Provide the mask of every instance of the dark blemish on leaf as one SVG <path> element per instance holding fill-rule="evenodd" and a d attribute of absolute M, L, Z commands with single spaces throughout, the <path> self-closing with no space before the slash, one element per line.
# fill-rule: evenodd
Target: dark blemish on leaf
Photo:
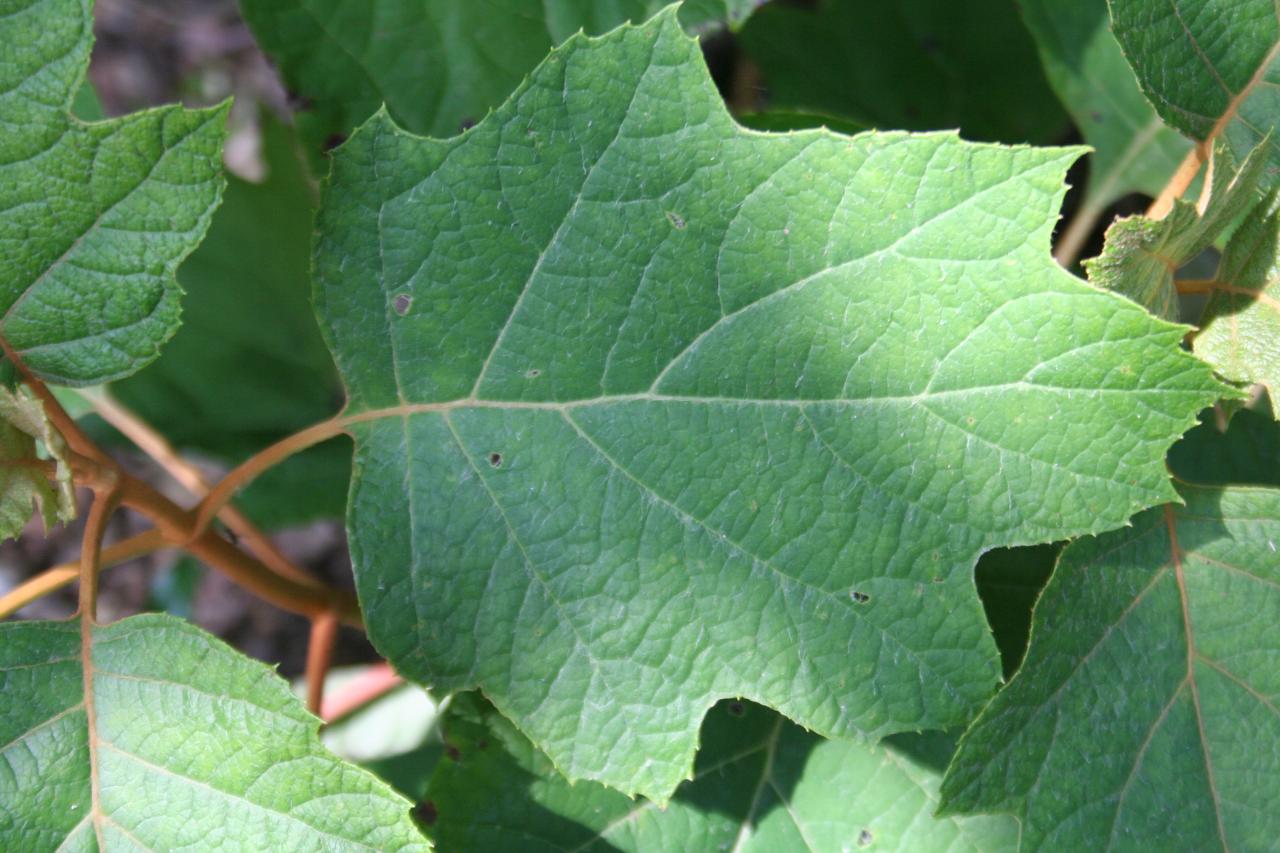
<path fill-rule="evenodd" d="M 863 828 L 858 835 L 857 842 L 859 846 L 866 847 L 872 843 L 874 836 L 869 830 Z"/>
<path fill-rule="evenodd" d="M 942 45 L 940 40 L 935 36 L 931 34 L 924 34 L 920 39 L 920 46 L 927 54 L 937 54 L 941 49 Z"/>
<path fill-rule="evenodd" d="M 745 715 L 745 708 L 743 703 L 735 701 L 729 705 L 728 710 L 731 715 L 741 717 Z"/>
<path fill-rule="evenodd" d="M 446 745 L 444 752 L 446 756 L 453 761 L 459 761 L 461 757 L 461 752 L 455 745 Z"/>
<path fill-rule="evenodd" d="M 489 461 L 493 468 L 500 468 L 503 463 L 503 456 L 499 453 L 495 452 L 490 454 Z"/>
<path fill-rule="evenodd" d="M 940 584 L 944 582 L 944 578 L 940 576 L 934 576 L 931 581 L 935 584 Z"/>
<path fill-rule="evenodd" d="M 679 214 L 673 211 L 666 211 L 666 217 L 673 227 L 674 227 L 678 230 L 684 230 L 686 227 L 686 222 Z"/>
<path fill-rule="evenodd" d="M 856 602 L 860 604 L 864 604 L 870 601 L 870 596 L 865 593 L 857 591 L 851 591 L 850 594 L 851 598 Z"/>
<path fill-rule="evenodd" d="M 531 368 L 525 373 L 525 377 L 529 379 L 537 378 L 540 374 L 540 370 L 536 368 Z"/>
<path fill-rule="evenodd" d="M 432 800 L 427 800 L 419 803 L 415 806 L 413 812 L 415 817 L 423 823 L 429 826 L 434 824 L 438 818 L 438 809 Z"/>
<path fill-rule="evenodd" d="M 976 419 L 972 416 L 968 416 L 966 419 L 966 423 L 970 426 L 976 425 Z"/>
<path fill-rule="evenodd" d="M 347 138 L 345 134 L 335 133 L 326 137 L 323 144 L 323 150 L 327 152 L 341 145 Z"/>
<path fill-rule="evenodd" d="M 1104 121 L 1104 117 L 1102 113 L 1095 110 L 1090 112 L 1090 119 L 1096 123 L 1101 123 Z"/>
<path fill-rule="evenodd" d="M 481 751 L 485 751 L 488 747 L 488 743 L 487 739 L 482 739 L 477 742 L 477 749 Z"/>
<path fill-rule="evenodd" d="M 472 128 L 476 125 L 476 119 L 469 117 L 464 117 L 461 122 L 460 126 L 462 131 L 466 131 Z"/>
<path fill-rule="evenodd" d="M 401 293 L 394 297 L 393 304 L 394 309 L 399 316 L 404 316 L 408 313 L 413 301 L 410 295 Z"/>

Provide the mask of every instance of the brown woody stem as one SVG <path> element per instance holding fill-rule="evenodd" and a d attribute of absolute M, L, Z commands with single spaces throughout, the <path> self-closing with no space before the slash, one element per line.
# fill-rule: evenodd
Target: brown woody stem
<path fill-rule="evenodd" d="M 305 673 L 307 692 L 307 707 L 313 714 L 320 715 L 326 677 L 330 666 L 337 637 L 338 622 L 337 615 L 331 611 L 317 615 L 312 619 Z"/>

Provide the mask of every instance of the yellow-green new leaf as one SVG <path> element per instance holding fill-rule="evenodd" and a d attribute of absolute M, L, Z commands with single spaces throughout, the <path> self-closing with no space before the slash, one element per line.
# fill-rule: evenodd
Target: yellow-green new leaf
<path fill-rule="evenodd" d="M 0 386 L 0 540 L 16 537 L 31 518 L 33 509 L 39 513 L 47 530 L 56 523 L 73 519 L 76 513 L 72 472 L 65 458 L 65 442 L 50 422 L 39 399 L 25 385 L 12 389 Z M 40 445 L 46 450 L 47 460 L 40 459 L 37 452 Z M 54 465 L 53 478 L 49 476 L 47 465 Z"/>

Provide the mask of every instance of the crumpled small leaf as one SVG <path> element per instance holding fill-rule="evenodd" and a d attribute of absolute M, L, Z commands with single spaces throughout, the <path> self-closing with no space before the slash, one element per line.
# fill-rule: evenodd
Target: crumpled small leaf
<path fill-rule="evenodd" d="M 47 530 L 55 524 L 72 520 L 76 513 L 72 472 L 65 456 L 66 448 L 64 440 L 48 418 L 40 400 L 25 385 L 12 389 L 0 385 L 0 540 L 16 537 L 26 525 L 34 510 L 39 513 Z M 55 477 L 50 480 L 45 463 L 38 457 L 38 441 L 55 466 Z"/>
<path fill-rule="evenodd" d="M 1280 397 L 1280 210 L 1277 205 L 1280 193 L 1274 192 L 1238 228 L 1225 248 L 1217 274 L 1207 285 L 1209 297 L 1199 324 L 1201 328 L 1193 340 L 1193 350 L 1212 365 L 1219 374 L 1235 382 L 1261 384 L 1268 389 L 1274 415 L 1276 402 Z"/>
<path fill-rule="evenodd" d="M 1231 153 L 1223 144 L 1216 148 L 1210 196 L 1203 212 L 1190 202 L 1177 200 L 1168 216 L 1158 220 L 1140 215 L 1119 219 L 1107 229 L 1105 246 L 1101 255 L 1084 263 L 1090 281 L 1097 285 L 1120 293 L 1148 309 L 1154 315 L 1172 321 L 1179 320 L 1179 301 L 1173 277 L 1177 270 L 1211 245 L 1224 230 L 1255 204 L 1257 183 L 1266 165 L 1265 152 L 1259 148 L 1254 150 L 1237 169 Z"/>

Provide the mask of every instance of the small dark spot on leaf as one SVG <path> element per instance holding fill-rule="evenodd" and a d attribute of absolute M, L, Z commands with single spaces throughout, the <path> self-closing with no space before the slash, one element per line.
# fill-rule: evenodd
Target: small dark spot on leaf
<path fill-rule="evenodd" d="M 537 378 L 540 374 L 540 370 L 536 368 L 532 368 L 525 372 L 525 377 L 529 379 Z"/>
<path fill-rule="evenodd" d="M 433 801 L 427 800 L 417 804 L 414 809 L 414 815 L 418 820 L 427 825 L 433 825 L 436 821 L 438 817 L 438 811 Z"/>
<path fill-rule="evenodd" d="M 465 131 L 470 129 L 476 125 L 476 119 L 469 117 L 464 117 L 461 122 L 461 130 Z"/>
<path fill-rule="evenodd" d="M 481 751 L 487 750 L 488 746 L 488 742 L 487 739 L 482 739 L 477 742 L 477 749 Z"/>
<path fill-rule="evenodd" d="M 673 211 L 666 212 L 666 216 L 672 226 L 679 230 L 684 230 L 686 227 L 686 222 L 681 215 Z"/>
<path fill-rule="evenodd" d="M 745 715 L 745 708 L 743 703 L 735 701 L 728 706 L 728 710 L 731 715 L 740 717 Z"/>
<path fill-rule="evenodd" d="M 939 52 L 941 48 L 941 41 L 935 36 L 931 34 L 924 34 L 920 39 L 920 46 L 926 53 L 935 54 Z"/>
<path fill-rule="evenodd" d="M 850 594 L 851 598 L 856 602 L 860 604 L 866 603 L 870 601 L 870 596 L 865 593 L 857 591 L 851 591 Z"/>
<path fill-rule="evenodd" d="M 862 829 L 859 834 L 857 840 L 858 845 L 864 847 L 869 845 L 872 843 L 874 836 L 868 829 Z"/>
<path fill-rule="evenodd" d="M 500 468 L 503 462 L 503 456 L 499 453 L 495 452 L 490 454 L 489 461 L 492 467 L 496 468 Z"/>
<path fill-rule="evenodd" d="M 944 582 L 944 578 L 941 576 L 934 576 L 931 581 L 936 584 L 940 584 Z"/>
<path fill-rule="evenodd" d="M 394 310 L 401 316 L 406 315 L 413 302 L 411 295 L 401 293 L 394 297 L 393 304 Z"/>
<path fill-rule="evenodd" d="M 327 136 L 323 144 L 323 150 L 327 152 L 341 145 L 346 139 L 346 134 L 335 133 Z"/>
<path fill-rule="evenodd" d="M 451 760 L 455 761 L 459 761 L 461 757 L 461 752 L 455 745 L 450 744 L 446 746 L 444 751 L 446 756 Z"/>
<path fill-rule="evenodd" d="M 1096 123 L 1101 123 L 1104 121 L 1104 117 L 1102 113 L 1095 110 L 1090 112 L 1090 119 Z"/>

